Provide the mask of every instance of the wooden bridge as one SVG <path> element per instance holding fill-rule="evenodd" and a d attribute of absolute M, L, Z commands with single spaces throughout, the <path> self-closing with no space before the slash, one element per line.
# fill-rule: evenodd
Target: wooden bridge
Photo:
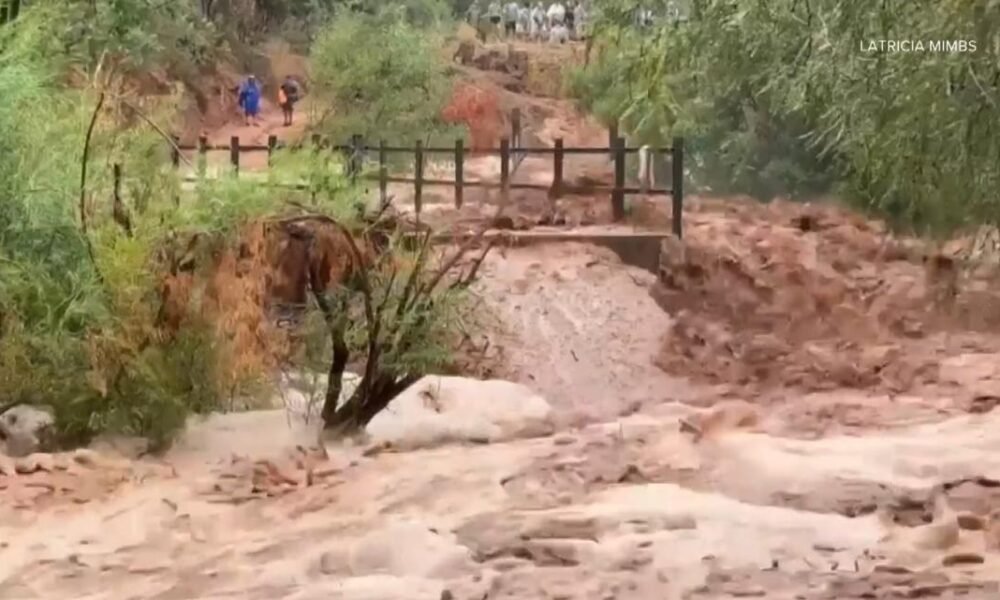
<path fill-rule="evenodd" d="M 205 174 L 207 152 L 227 151 L 233 175 L 239 176 L 241 157 L 247 153 L 267 152 L 269 165 L 274 153 L 282 149 L 322 151 L 334 151 L 344 156 L 345 174 L 350 177 L 378 181 L 381 199 L 387 199 L 387 188 L 390 183 L 413 185 L 415 212 L 419 215 L 422 209 L 424 188 L 429 186 L 450 187 L 454 190 L 454 206 L 461 209 L 464 199 L 464 190 L 468 188 L 499 189 L 505 198 L 511 190 L 544 190 L 553 202 L 565 194 L 608 192 L 614 221 L 619 221 L 625 218 L 625 196 L 631 194 L 670 196 L 672 200 L 672 231 L 678 237 L 682 236 L 684 140 L 676 137 L 669 148 L 648 148 L 652 155 L 670 155 L 672 186 L 665 188 L 648 188 L 626 185 L 626 156 L 640 152 L 638 147 L 629 147 L 613 126 L 609 132 L 609 145 L 605 147 L 566 147 L 561 139 L 555 139 L 552 147 L 521 147 L 520 115 L 515 111 L 512 116 L 512 138 L 504 137 L 497 148 L 472 151 L 460 138 L 450 147 L 426 146 L 420 140 L 409 146 L 389 146 L 383 140 L 372 146 L 357 134 L 343 144 L 332 144 L 318 135 L 292 146 L 283 145 L 273 134 L 264 145 L 244 145 L 236 135 L 225 145 L 212 145 L 202 136 L 197 145 L 180 145 L 176 140 L 171 150 L 173 166 L 180 167 L 182 152 L 196 152 L 198 175 L 186 177 L 187 181 L 196 181 Z M 564 177 L 565 158 L 572 155 L 601 155 L 610 157 L 613 164 L 613 183 L 577 187 L 567 184 Z M 524 158 L 533 155 L 552 156 L 552 179 L 550 184 L 514 182 L 512 175 Z M 468 156 L 498 156 L 500 160 L 499 179 L 495 181 L 471 180 L 465 178 L 465 161 Z M 429 156 L 450 156 L 454 167 L 453 177 L 444 179 L 427 177 L 424 170 Z M 413 175 L 390 174 L 388 166 L 391 153 L 412 155 Z M 307 190 L 305 183 L 293 184 L 268 184 Z M 368 169 L 368 165 L 377 165 L 376 170 Z"/>

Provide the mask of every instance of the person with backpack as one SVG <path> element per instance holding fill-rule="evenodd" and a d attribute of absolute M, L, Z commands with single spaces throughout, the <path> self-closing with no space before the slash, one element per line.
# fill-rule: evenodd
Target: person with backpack
<path fill-rule="evenodd" d="M 254 75 L 250 74 L 241 86 L 238 95 L 238 103 L 244 114 L 246 125 L 257 124 L 260 108 L 261 92 L 261 88 Z"/>
<path fill-rule="evenodd" d="M 511 1 L 505 6 L 504 13 L 504 35 L 508 40 L 516 38 L 518 20 L 520 11 L 520 7 L 517 2 Z"/>
<path fill-rule="evenodd" d="M 541 41 L 545 34 L 546 14 L 541 2 L 537 2 L 531 12 L 531 19 L 529 39 L 536 42 Z"/>
<path fill-rule="evenodd" d="M 284 118 L 284 126 L 291 126 L 293 121 L 293 114 L 294 106 L 298 101 L 300 97 L 300 91 L 298 82 L 288 74 L 279 88 L 279 104 L 283 112 Z"/>
<path fill-rule="evenodd" d="M 487 9 L 487 16 L 493 30 L 499 39 L 501 33 L 501 20 L 502 22 L 501 6 L 499 2 L 494 1 L 490 3 Z"/>
<path fill-rule="evenodd" d="M 526 0 L 519 10 L 517 27 L 518 31 L 518 37 L 523 40 L 529 40 L 529 37 L 531 29 L 531 10 L 528 2 Z"/>

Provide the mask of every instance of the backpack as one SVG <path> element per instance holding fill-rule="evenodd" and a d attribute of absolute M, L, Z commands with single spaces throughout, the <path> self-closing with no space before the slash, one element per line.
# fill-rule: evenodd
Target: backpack
<path fill-rule="evenodd" d="M 298 85 L 294 80 L 290 80 L 283 83 L 280 87 L 281 93 L 283 93 L 287 101 L 294 102 L 298 101 L 299 92 Z"/>

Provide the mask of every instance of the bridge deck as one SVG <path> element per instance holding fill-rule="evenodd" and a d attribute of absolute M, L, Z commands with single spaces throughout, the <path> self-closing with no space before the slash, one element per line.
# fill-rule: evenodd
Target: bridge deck
<path fill-rule="evenodd" d="M 668 232 L 636 231 L 630 229 L 606 227 L 583 228 L 585 229 L 565 230 L 538 228 L 523 231 L 509 230 L 489 230 L 484 235 L 485 240 L 498 239 L 506 246 L 522 246 L 537 244 L 569 242 L 591 244 L 608 248 L 615 252 L 625 264 L 645 269 L 654 273 L 658 272 L 661 243 L 673 234 Z M 475 234 L 469 233 L 438 232 L 432 236 L 433 243 L 447 243 L 460 242 L 468 239 Z"/>

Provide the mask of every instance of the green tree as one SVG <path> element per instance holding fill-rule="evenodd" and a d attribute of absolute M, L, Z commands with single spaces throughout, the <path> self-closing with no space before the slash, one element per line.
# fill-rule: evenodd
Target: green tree
<path fill-rule="evenodd" d="M 650 32 L 640 32 L 628 23 L 630 2 L 600 0 L 599 46 L 605 48 L 596 66 L 578 77 L 577 85 L 589 105 L 605 106 L 641 137 L 684 135 L 690 140 L 696 177 L 716 189 L 759 188 L 765 197 L 780 191 L 812 192 L 835 186 L 857 204 L 924 231 L 948 230 L 968 222 L 997 222 L 996 183 L 1000 168 L 994 159 L 1000 149 L 996 130 L 1000 109 L 993 34 L 1000 23 L 1000 14 L 974 2 L 844 3 L 828 0 L 692 0 L 686 23 L 661 22 Z M 975 52 L 942 51 L 868 52 L 858 46 L 864 40 L 968 40 L 976 43 Z M 601 78 L 619 85 L 598 87 Z"/>
<path fill-rule="evenodd" d="M 384 139 L 401 143 L 428 137 L 445 129 L 440 120 L 440 114 L 451 88 L 441 50 L 442 41 L 434 32 L 419 29 L 401 20 L 356 16 L 338 18 L 320 34 L 313 48 L 312 57 L 313 83 L 315 92 L 326 108 L 316 126 L 334 139 L 345 139 L 353 134 L 360 134 L 370 140 Z"/>

